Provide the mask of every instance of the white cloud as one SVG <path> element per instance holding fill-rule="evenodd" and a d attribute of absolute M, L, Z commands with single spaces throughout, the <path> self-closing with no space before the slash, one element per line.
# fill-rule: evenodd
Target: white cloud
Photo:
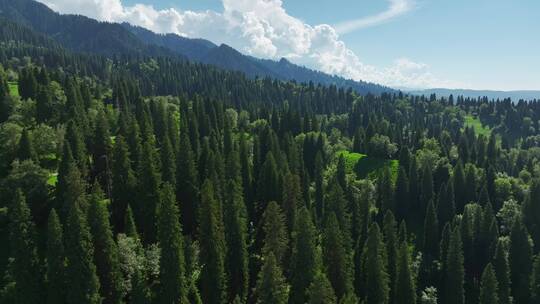
<path fill-rule="evenodd" d="M 414 6 L 414 0 L 388 0 L 390 4 L 387 10 L 375 15 L 365 17 L 347 21 L 339 23 L 335 25 L 336 31 L 340 34 L 345 34 L 357 30 L 369 27 L 383 23 L 402 15 L 410 11 Z"/>
<path fill-rule="evenodd" d="M 398 59 L 391 67 L 379 68 L 363 63 L 358 56 L 339 39 L 338 31 L 328 24 L 310 25 L 286 13 L 281 0 L 222 0 L 224 12 L 208 11 L 180 11 L 174 8 L 159 10 L 150 5 L 138 4 L 131 6 L 124 6 L 120 0 L 40 0 L 58 12 L 81 14 L 100 20 L 112 22 L 128 22 L 132 24 L 142 26 L 159 33 L 174 33 L 189 37 L 207 39 L 219 44 L 225 43 L 249 55 L 272 59 L 287 58 L 293 62 L 328 73 L 353 79 L 373 82 L 396 87 L 442 87 L 450 84 L 434 77 L 429 71 L 427 65 L 414 62 L 408 59 Z M 412 0 L 391 0 L 391 6 L 388 11 L 372 17 L 338 27 L 342 32 L 385 21 L 408 10 Z"/>

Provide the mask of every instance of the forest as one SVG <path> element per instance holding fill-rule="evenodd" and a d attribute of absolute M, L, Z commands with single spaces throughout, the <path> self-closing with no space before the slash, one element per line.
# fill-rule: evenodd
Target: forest
<path fill-rule="evenodd" d="M 50 38 L 2 18 L 0 26 L 0 303 L 146 304 L 206 303 L 435 304 L 517 304 L 540 303 L 540 101 L 410 95 L 398 92 L 365 95 L 346 87 L 253 77 L 172 56 L 135 54 L 111 56 L 71 51 Z"/>

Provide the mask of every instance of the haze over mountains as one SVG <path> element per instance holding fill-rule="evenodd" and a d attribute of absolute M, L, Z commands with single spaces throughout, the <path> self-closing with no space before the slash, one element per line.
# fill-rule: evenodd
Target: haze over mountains
<path fill-rule="evenodd" d="M 116 55 L 169 56 L 214 65 L 224 69 L 239 71 L 251 77 L 269 77 L 284 80 L 293 80 L 300 82 L 328 85 L 351 88 L 361 94 L 379 94 L 383 92 L 395 92 L 395 90 L 387 87 L 367 82 L 350 80 L 316 71 L 296 65 L 285 59 L 279 61 L 265 60 L 244 55 L 227 45 L 218 46 L 211 42 L 203 39 L 191 39 L 172 34 L 157 34 L 143 28 L 130 25 L 126 23 L 121 24 L 101 22 L 79 15 L 62 15 L 55 12 L 43 4 L 30 0 L 0 0 L 0 17 L 23 25 L 32 30 L 52 38 L 62 46 L 73 51 L 111 56 Z"/>

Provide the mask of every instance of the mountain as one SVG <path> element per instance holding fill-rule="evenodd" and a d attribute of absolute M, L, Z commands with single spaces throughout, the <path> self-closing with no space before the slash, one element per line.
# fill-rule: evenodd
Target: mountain
<path fill-rule="evenodd" d="M 167 56 L 180 56 L 166 48 L 151 44 L 144 43 L 138 38 L 119 24 L 102 22 L 79 15 L 62 15 L 55 12 L 43 4 L 32 0 L 0 0 L 0 16 L 26 26 L 39 33 L 44 34 L 52 38 L 69 50 L 111 56 L 119 54 L 128 55 Z"/>
<path fill-rule="evenodd" d="M 55 12 L 43 4 L 32 0 L 0 0 L 0 17 L 16 22 L 53 39 L 64 47 L 72 51 L 103 55 L 110 57 L 117 55 L 146 56 L 157 56 L 176 57 L 206 64 L 211 64 L 223 69 L 243 72 L 250 77 L 269 77 L 286 81 L 292 80 L 302 83 L 307 83 L 311 82 L 328 86 L 332 85 L 345 88 L 351 88 L 360 94 L 380 94 L 386 92 L 396 92 L 396 90 L 376 84 L 360 81 L 355 81 L 332 75 L 327 74 L 296 65 L 285 59 L 278 61 L 260 59 L 243 54 L 231 47 L 224 44 L 218 46 L 208 40 L 200 39 L 192 39 L 173 34 L 158 34 L 144 28 L 124 23 L 120 24 L 116 23 L 100 22 L 93 19 L 78 15 L 63 15 Z"/>
<path fill-rule="evenodd" d="M 355 81 L 317 71 L 294 64 L 284 58 L 278 61 L 257 58 L 245 55 L 225 44 L 218 46 L 208 40 L 187 38 L 174 34 L 157 34 L 144 28 L 124 23 L 121 25 L 146 43 L 156 45 L 167 48 L 184 56 L 191 60 L 214 65 L 224 69 L 240 71 L 249 76 L 270 77 L 282 80 L 294 80 L 301 83 L 307 83 L 311 82 L 326 85 L 335 85 L 339 87 L 349 87 L 362 94 L 370 93 L 375 94 L 380 94 L 384 92 L 396 92 L 396 90 L 383 86 L 362 81 Z"/>
<path fill-rule="evenodd" d="M 489 99 L 503 99 L 510 98 L 515 101 L 522 100 L 531 100 L 535 99 L 540 100 L 540 91 L 529 90 L 513 91 L 478 90 L 458 89 L 451 89 L 435 88 L 437 89 L 432 89 L 409 91 L 409 93 L 417 95 L 428 95 L 435 94 L 438 96 L 462 96 L 471 98 L 486 97 Z"/>

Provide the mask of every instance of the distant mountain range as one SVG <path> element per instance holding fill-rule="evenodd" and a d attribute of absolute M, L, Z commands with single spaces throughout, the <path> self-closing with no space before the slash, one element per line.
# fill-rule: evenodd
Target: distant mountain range
<path fill-rule="evenodd" d="M 471 98 L 486 97 L 489 99 L 503 99 L 510 98 L 514 101 L 525 100 L 531 100 L 535 99 L 540 100 L 540 91 L 529 90 L 515 91 L 505 91 L 483 90 L 454 89 L 445 89 L 440 88 L 436 89 L 416 90 L 407 91 L 412 94 L 419 95 L 428 95 L 435 94 L 438 96 L 462 96 Z"/>
<path fill-rule="evenodd" d="M 350 88 L 363 95 L 370 93 L 379 95 L 384 92 L 398 92 L 391 88 L 371 83 L 360 81 L 355 81 L 309 69 L 292 63 L 285 59 L 278 61 L 260 59 L 245 55 L 225 44 L 218 46 L 211 42 L 203 39 L 192 39 L 173 34 L 157 34 L 146 29 L 125 23 L 121 24 L 115 23 L 100 22 L 93 19 L 78 15 L 62 15 L 55 12 L 43 4 L 32 0 L 0 0 L 0 18 L 4 18 L 25 26 L 32 30 L 50 37 L 62 46 L 72 51 L 102 55 L 111 57 L 117 55 L 150 56 L 158 56 L 177 57 L 182 60 L 188 60 L 217 66 L 224 69 L 243 72 L 250 77 L 268 77 L 288 81 L 292 80 L 303 83 L 313 82 L 314 84 L 335 85 L 339 87 Z"/>

